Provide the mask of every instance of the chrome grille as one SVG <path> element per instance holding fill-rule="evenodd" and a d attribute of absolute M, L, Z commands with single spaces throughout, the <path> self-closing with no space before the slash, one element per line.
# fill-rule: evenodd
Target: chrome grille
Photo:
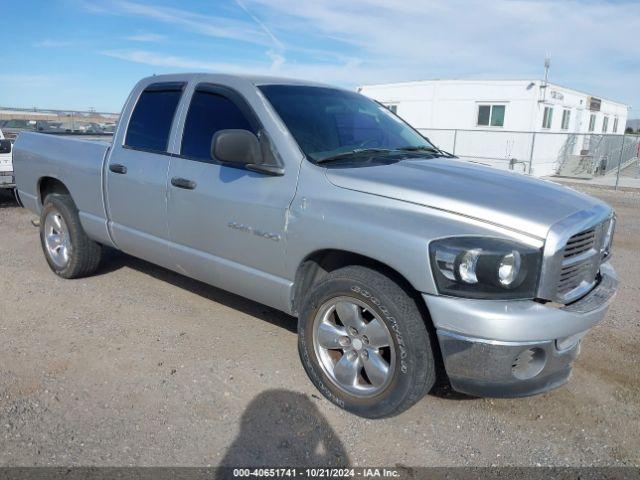
<path fill-rule="evenodd" d="M 609 246 L 604 245 L 608 238 L 612 238 L 612 233 L 607 233 L 614 220 L 611 208 L 603 204 L 595 204 L 588 208 L 574 213 L 551 225 L 543 250 L 543 257 L 537 294 L 539 298 L 567 305 L 587 294 L 596 285 L 600 266 L 610 257 Z"/>
<path fill-rule="evenodd" d="M 586 276 L 589 275 L 590 267 L 586 262 L 575 266 L 563 267 L 561 272 L 560 279 L 558 283 L 558 293 L 561 295 L 565 295 L 574 289 L 578 287 Z"/>
<path fill-rule="evenodd" d="M 563 256 L 564 258 L 568 258 L 582 254 L 592 248 L 595 242 L 596 234 L 596 229 L 593 228 L 586 231 L 576 234 L 569 239 L 564 249 Z"/>
<path fill-rule="evenodd" d="M 562 261 L 556 290 L 558 298 L 567 303 L 573 301 L 591 289 L 596 281 L 602 258 L 602 243 L 604 239 L 603 229 L 608 224 L 605 222 L 571 236 L 567 242 L 562 252 Z"/>

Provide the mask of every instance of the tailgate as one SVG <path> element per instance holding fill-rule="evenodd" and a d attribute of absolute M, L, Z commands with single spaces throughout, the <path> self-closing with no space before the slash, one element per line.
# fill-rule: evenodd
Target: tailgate
<path fill-rule="evenodd" d="M 13 171 L 12 160 L 12 155 L 10 154 L 0 154 L 0 172 L 11 172 Z"/>

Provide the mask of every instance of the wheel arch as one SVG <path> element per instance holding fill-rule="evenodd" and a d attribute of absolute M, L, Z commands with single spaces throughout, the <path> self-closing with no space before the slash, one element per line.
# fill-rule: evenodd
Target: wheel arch
<path fill-rule="evenodd" d="M 46 196 L 52 193 L 72 196 L 67 186 L 60 180 L 54 177 L 48 176 L 44 176 L 39 179 L 37 187 L 38 197 L 39 202 L 40 206 L 43 206 Z"/>
<path fill-rule="evenodd" d="M 322 249 L 309 254 L 301 261 L 296 270 L 293 289 L 292 308 L 293 313 L 297 315 L 301 304 L 304 298 L 304 292 L 308 292 L 312 287 L 321 281 L 329 273 L 343 267 L 356 265 L 370 268 L 388 276 L 409 292 L 423 305 L 425 303 L 420 301 L 417 289 L 397 270 L 385 263 L 368 256 L 345 250 L 337 249 Z"/>

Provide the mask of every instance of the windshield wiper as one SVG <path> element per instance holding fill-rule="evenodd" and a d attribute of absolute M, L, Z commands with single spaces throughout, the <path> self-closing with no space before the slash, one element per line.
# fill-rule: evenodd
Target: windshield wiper
<path fill-rule="evenodd" d="M 355 156 L 371 154 L 380 153 L 388 153 L 393 151 L 391 149 L 377 148 L 359 148 L 361 149 L 356 149 L 316 160 L 314 161 L 318 164 L 330 162 L 338 160 Z"/>
<path fill-rule="evenodd" d="M 448 152 L 442 150 L 435 147 L 425 146 L 407 146 L 403 147 L 400 147 L 396 150 L 413 152 L 414 151 L 422 151 L 434 153 L 438 154 L 445 157 L 452 158 L 456 158 L 456 156 Z"/>

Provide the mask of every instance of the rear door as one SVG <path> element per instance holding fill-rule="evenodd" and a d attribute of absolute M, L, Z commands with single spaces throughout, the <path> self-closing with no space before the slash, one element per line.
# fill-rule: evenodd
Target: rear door
<path fill-rule="evenodd" d="M 215 132 L 225 129 L 244 129 L 260 135 L 266 135 L 258 118 L 240 94 L 226 87 L 207 84 L 196 85 L 186 116 L 180 147 L 180 155 L 172 158 L 169 174 L 168 215 L 172 254 L 177 263 L 176 269 L 190 276 L 272 306 L 281 306 L 289 284 L 284 278 L 284 235 L 286 212 L 295 192 L 296 171 L 292 168 L 282 176 L 272 176 L 222 164 L 211 157 L 211 141 Z"/>
<path fill-rule="evenodd" d="M 130 117 L 122 145 L 114 146 L 106 171 L 106 187 L 111 234 L 118 248 L 132 255 L 166 266 L 171 266 L 168 260 L 167 193 L 167 174 L 170 162 L 169 145 L 173 125 L 184 88 L 185 82 L 162 82 L 149 85 L 140 93 Z"/>

